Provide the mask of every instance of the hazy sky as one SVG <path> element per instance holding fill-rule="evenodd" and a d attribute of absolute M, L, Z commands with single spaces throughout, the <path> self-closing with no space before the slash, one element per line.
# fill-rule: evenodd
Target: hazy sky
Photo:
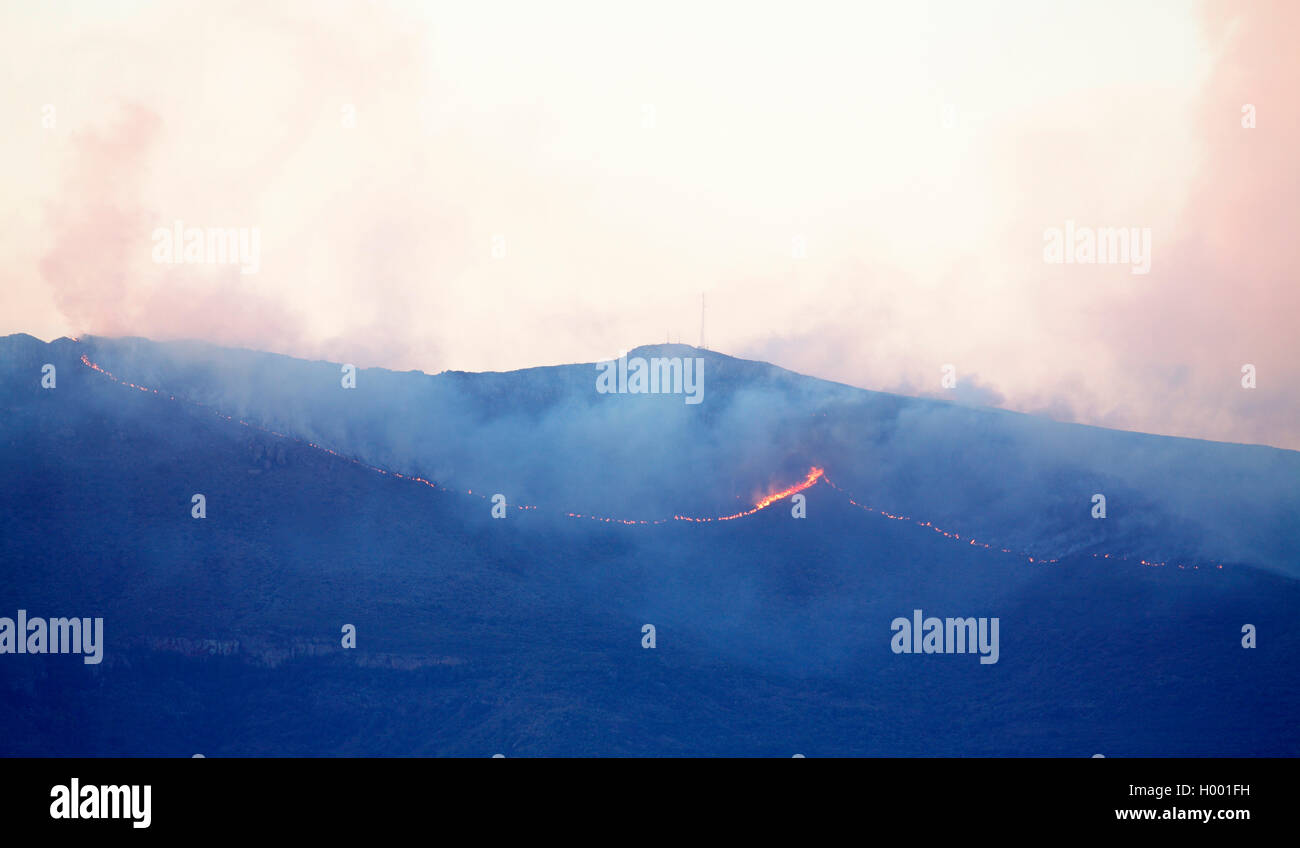
<path fill-rule="evenodd" d="M 0 186 L 0 333 L 134 335 L 187 338 L 390 368 L 493 370 L 605 358 L 641 343 L 700 340 L 700 294 L 707 295 L 709 347 L 868 388 L 937 395 L 1127 429 L 1300 448 L 1300 367 L 1298 263 L 1300 4 L 1290 3 L 686 3 L 85 3 L 5 3 L 0 10 Z M 154 231 L 180 219 L 186 226 L 258 228 L 260 268 L 154 262 Z M 1134 275 L 1131 264 L 1050 264 L 1044 261 L 1045 230 L 1073 226 L 1150 229 L 1150 273 Z M 942 365 L 953 364 L 959 385 L 951 394 L 940 387 Z M 1255 365 L 1258 389 L 1241 387 L 1244 364 Z M 1243 127 L 1244 105 L 1254 106 L 1254 128 Z"/>

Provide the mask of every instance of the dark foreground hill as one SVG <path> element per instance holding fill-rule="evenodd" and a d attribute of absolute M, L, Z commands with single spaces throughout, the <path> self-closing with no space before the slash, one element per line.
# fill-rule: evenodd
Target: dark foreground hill
<path fill-rule="evenodd" d="M 400 375 L 361 371 L 356 396 L 334 395 L 339 367 L 241 352 L 178 356 L 176 347 L 0 339 L 0 615 L 103 616 L 104 662 L 90 666 L 74 655 L 0 654 L 0 751 L 7 753 L 779 754 L 1296 754 L 1300 747 L 1295 533 L 1293 453 L 1112 433 L 829 386 L 763 365 L 718 357 L 700 418 L 678 399 L 631 411 L 635 398 L 591 398 L 589 366 L 495 375 Z M 818 463 L 858 501 L 915 519 L 903 522 L 858 508 L 824 482 L 805 490 L 807 518 L 793 519 L 788 499 L 736 521 L 629 526 L 566 518 L 564 511 L 629 510 L 634 517 L 659 518 L 685 508 L 730 512 L 771 483 L 789 484 Z M 890 621 L 920 608 L 927 615 L 999 618 L 998 662 L 982 664 L 976 654 L 893 654 Z M 1187 498 L 1173 507 L 1143 481 L 1182 464 L 1179 451 L 1215 464 L 1220 515 L 1233 497 L 1255 498 L 1251 532 L 1187 520 Z M 1104 534 L 1088 516 L 1088 497 L 1098 481 L 1124 486 L 1120 502 L 1151 504 L 1142 519 Z M 539 506 L 494 520 L 480 494 L 501 490 Z M 307 446 L 307 441 L 457 490 L 436 490 Z M 1082 520 L 1028 503 L 1083 490 Z M 1092 554 L 1145 555 L 1143 546 L 1188 560 L 1155 568 Z M 1146 465 L 1125 477 L 1114 456 L 1088 458 L 1096 444 L 1116 444 Z M 996 548 L 978 547 L 917 525 L 948 519 Z M 79 364 L 82 355 L 148 390 L 131 389 Z M 881 456 L 914 445 L 875 477 L 862 458 Z M 1018 455 L 994 488 L 982 467 Z M 57 365 L 57 389 L 40 389 L 41 365 Z M 286 434 L 281 438 L 214 413 L 214 409 Z M 1259 647 L 1242 648 L 1242 625 L 1255 625 Z M 191 518 L 193 494 L 205 494 L 207 518 Z M 343 625 L 356 626 L 356 649 L 341 647 Z M 642 648 L 643 624 L 655 625 L 656 647 Z M 1001 546 L 1057 560 L 1031 563 Z M 1043 444 L 1069 447 L 1056 462 Z"/>

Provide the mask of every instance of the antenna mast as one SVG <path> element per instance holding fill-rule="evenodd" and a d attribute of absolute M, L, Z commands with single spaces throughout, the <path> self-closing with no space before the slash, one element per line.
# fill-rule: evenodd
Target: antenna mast
<path fill-rule="evenodd" d="M 705 329 L 705 296 L 702 292 L 701 297 L 701 319 L 700 342 L 699 347 L 707 351 Z"/>

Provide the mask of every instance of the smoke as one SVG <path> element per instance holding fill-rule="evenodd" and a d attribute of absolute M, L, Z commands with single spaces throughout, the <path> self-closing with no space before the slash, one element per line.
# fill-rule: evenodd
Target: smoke
<path fill-rule="evenodd" d="M 150 233 L 159 225 L 169 226 L 165 217 L 142 200 L 164 124 L 158 115 L 138 104 L 125 104 L 109 125 L 80 134 L 73 141 L 72 173 L 47 212 L 52 243 L 38 265 L 43 279 L 55 294 L 58 307 L 71 324 L 98 335 L 126 335 L 145 329 L 163 339 L 205 337 L 223 345 L 254 346 L 274 337 L 291 348 L 300 340 L 300 329 L 284 305 L 259 293 L 252 282 L 235 267 L 193 269 L 192 265 L 170 269 L 157 286 L 142 285 L 140 281 L 159 277 L 158 269 L 150 267 Z"/>
<path fill-rule="evenodd" d="M 981 380 L 970 400 L 1128 429 L 1299 447 L 1294 287 L 1288 281 L 1295 207 L 1277 201 L 1296 192 L 1296 60 L 1285 39 L 1297 13 L 1289 4 L 1210 5 L 1197 23 L 1178 10 L 1121 7 L 1124 28 L 1096 9 L 1022 15 L 956 3 L 925 9 L 844 5 L 843 26 L 756 10 L 737 41 L 731 15 L 668 7 L 653 21 L 604 9 L 550 15 L 523 5 L 494 11 L 377 3 L 320 4 L 308 11 L 250 3 L 174 3 L 139 9 L 95 8 L 70 21 L 57 8 L 4 11 L 9 56 L 37 85 L 0 94 L 0 107 L 20 119 L 5 141 L 14 201 L 0 262 L 20 283 L 0 290 L 0 310 L 17 330 L 196 339 L 334 361 L 431 372 L 583 361 L 641 341 L 696 337 L 700 290 L 709 291 L 711 346 L 868 388 L 931 387 L 942 363 Z M 1152 227 L 1153 273 L 1132 276 L 1126 268 L 1043 265 L 1040 235 L 1070 218 L 1084 224 Z M 260 227 L 264 261 L 256 276 L 221 267 L 152 264 L 149 233 L 178 219 L 197 226 Z M 40 128 L 35 93 L 58 109 L 57 126 Z M 1258 389 L 1244 392 L 1237 382 L 1243 363 L 1258 367 Z M 1258 128 L 1240 127 L 1244 103 L 1257 107 Z M 956 108 L 956 127 L 939 123 L 946 102 Z M 716 63 L 717 44 L 726 43 L 734 61 Z"/>
<path fill-rule="evenodd" d="M 35 269 L 69 333 L 187 339 L 371 364 L 427 364 L 441 358 L 427 319 L 440 313 L 436 277 L 461 261 L 444 246 L 461 238 L 461 225 L 443 205 L 421 138 L 394 124 L 425 88 L 418 29 L 393 9 L 370 8 L 365 28 L 352 25 L 350 15 L 363 9 L 334 6 L 302 14 L 245 3 L 214 9 L 203 4 L 172 4 L 142 11 L 131 27 L 143 33 L 130 63 L 96 64 L 121 36 L 87 22 L 67 67 L 48 75 L 91 77 L 102 96 L 92 111 L 76 101 L 61 100 L 42 160 L 57 190 L 47 188 L 41 206 L 43 226 Z M 259 273 L 245 274 L 229 264 L 156 264 L 151 233 L 180 219 L 186 227 L 257 228 L 263 257 Z M 14 27 L 55 26 L 36 13 Z M 358 121 L 356 128 L 344 128 L 344 109 Z M 216 43 L 241 45 L 237 51 L 213 50 Z M 381 153 L 378 139 L 400 141 Z"/>

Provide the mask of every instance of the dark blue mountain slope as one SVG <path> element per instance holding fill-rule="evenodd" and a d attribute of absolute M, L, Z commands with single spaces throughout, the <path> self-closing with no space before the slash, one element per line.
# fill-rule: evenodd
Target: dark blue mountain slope
<path fill-rule="evenodd" d="M 190 363 L 191 386 L 174 364 L 135 374 L 101 363 L 121 379 L 169 381 L 163 395 L 122 386 L 80 364 L 94 350 L 84 342 L 0 339 L 0 615 L 103 616 L 104 662 L 86 666 L 78 656 L 0 654 L 0 752 L 11 754 L 227 753 L 556 754 L 1295 754 L 1300 748 L 1300 644 L 1293 624 L 1300 601 L 1285 501 L 1242 548 L 1216 526 L 1185 546 L 1216 545 L 1225 567 L 1149 567 L 1091 554 L 1143 537 L 1145 519 L 1109 537 L 1042 508 L 1026 523 L 1008 506 L 1042 496 L 1005 483 L 987 515 L 966 488 L 987 485 L 987 474 L 935 487 L 907 478 L 903 466 L 875 476 L 841 431 L 855 420 L 894 446 L 931 431 L 896 424 L 918 403 L 950 423 L 966 448 L 932 447 L 951 475 L 970 466 L 966 454 L 1030 455 L 1023 442 L 1135 440 L 1216 460 L 1243 480 L 1295 462 L 1288 453 L 1068 428 L 1051 437 L 1024 434 L 1035 420 L 817 385 L 760 364 L 720 365 L 712 419 L 684 419 L 679 398 L 625 413 L 584 404 L 579 372 L 545 368 L 547 415 L 528 408 L 530 372 L 483 377 L 516 384 L 508 390 L 475 388 L 474 375 L 451 375 L 460 387 L 427 410 L 493 427 L 500 446 L 545 422 L 546 457 L 521 476 L 538 506 L 494 520 L 467 463 L 485 458 L 485 478 L 510 466 L 464 437 L 404 459 L 394 433 L 407 381 L 442 383 L 422 375 L 360 375 L 394 383 L 351 410 L 289 378 L 319 366 L 242 353 L 261 368 L 288 368 L 279 397 L 269 383 L 229 409 L 287 434 L 276 437 L 168 395 L 215 403 L 234 389 Z M 1040 564 L 861 509 L 823 481 L 806 490 L 807 519 L 793 519 L 788 499 L 738 521 L 627 526 L 565 517 L 566 509 L 604 507 L 589 486 L 638 519 L 673 515 L 676 494 L 716 513 L 746 507 L 754 490 L 790 485 L 816 463 L 860 502 L 899 513 L 915 504 L 974 526 L 966 533 L 1059 560 Z M 982 665 L 977 654 L 893 654 L 890 622 L 919 608 L 927 615 L 1000 619 L 999 661 Z M 637 457 L 611 436 L 600 448 L 622 456 L 619 465 L 592 459 L 560 425 L 583 408 L 627 418 L 622 436 L 649 450 L 663 422 L 707 439 Z M 456 474 L 432 478 L 476 493 L 443 491 L 383 474 L 303 444 L 328 434 L 339 451 L 407 474 L 454 461 Z M 737 397 L 760 394 L 765 445 L 749 448 L 749 465 L 726 466 L 740 451 L 721 428 L 742 425 Z M 1077 467 L 1008 470 L 1010 480 L 1085 490 L 1106 476 L 1075 455 Z M 627 492 L 663 476 L 671 485 L 641 505 Z M 815 395 L 826 408 L 786 410 L 774 398 Z M 919 451 L 909 457 L 914 476 L 942 478 Z M 57 365 L 57 389 L 39 388 L 41 364 Z M 805 441 L 775 431 L 803 415 Z M 1241 626 L 1255 624 L 1260 646 L 1243 650 Z M 207 518 L 191 518 L 192 494 L 207 496 Z M 340 647 L 342 625 L 357 626 L 357 648 Z M 1130 482 L 1133 501 L 1161 502 L 1150 491 Z M 642 648 L 642 625 L 656 626 L 656 648 Z M 1258 487 L 1293 494 L 1286 482 L 1267 478 Z M 1147 544 L 1176 550 L 1177 532 Z M 573 467 L 550 486 L 543 471 Z M 601 398 L 627 407 L 645 398 Z"/>

